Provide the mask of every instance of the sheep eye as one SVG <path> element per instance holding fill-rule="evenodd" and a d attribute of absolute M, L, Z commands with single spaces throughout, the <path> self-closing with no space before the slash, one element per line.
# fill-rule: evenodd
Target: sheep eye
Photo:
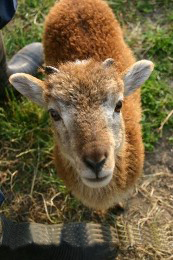
<path fill-rule="evenodd" d="M 123 101 L 119 100 L 116 105 L 115 110 L 115 112 L 119 113 L 122 107 L 122 102 Z"/>
<path fill-rule="evenodd" d="M 56 110 L 52 109 L 50 109 L 49 112 L 51 116 L 54 120 L 54 121 L 58 121 L 62 119 L 61 118 L 59 114 Z"/>

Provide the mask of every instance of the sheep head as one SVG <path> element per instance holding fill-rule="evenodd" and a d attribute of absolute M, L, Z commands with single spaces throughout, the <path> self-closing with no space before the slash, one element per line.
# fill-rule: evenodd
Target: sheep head
<path fill-rule="evenodd" d="M 86 185 L 92 188 L 99 188 L 105 186 L 110 182 L 114 172 L 115 162 L 116 158 L 120 155 L 123 149 L 125 141 L 125 130 L 122 109 L 124 97 L 131 94 L 148 79 L 153 69 L 153 63 L 146 60 L 138 61 L 121 75 L 116 72 L 116 64 L 112 59 L 108 59 L 103 62 L 97 62 L 92 60 L 70 62 L 59 65 L 57 69 L 50 66 L 45 69 L 46 79 L 43 81 L 29 75 L 22 73 L 13 74 L 10 78 L 11 84 L 22 94 L 38 104 L 45 107 L 49 112 L 52 119 L 56 142 L 60 149 L 63 156 L 71 165 L 76 170 L 77 176 Z"/>

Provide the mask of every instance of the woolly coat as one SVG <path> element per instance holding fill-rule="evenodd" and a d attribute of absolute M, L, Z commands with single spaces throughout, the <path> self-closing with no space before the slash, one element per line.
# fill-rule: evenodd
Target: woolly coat
<path fill-rule="evenodd" d="M 115 59 L 117 72 L 121 74 L 124 71 L 136 61 L 131 51 L 124 41 L 122 31 L 111 9 L 109 8 L 107 3 L 101 0 L 59 0 L 50 11 L 46 19 L 43 41 L 46 65 L 58 67 L 58 63 L 63 63 L 67 61 L 74 61 L 77 59 L 81 60 L 91 58 L 97 61 L 103 61 L 107 58 L 111 58 Z M 126 147 L 122 155 L 116 163 L 117 174 L 112 179 L 110 183 L 105 187 L 96 190 L 88 187 L 81 183 L 77 180 L 75 170 L 68 167 L 60 151 L 61 149 L 57 144 L 55 147 L 55 162 L 58 174 L 64 181 L 67 186 L 74 194 L 78 198 L 87 206 L 96 209 L 106 209 L 112 206 L 126 196 L 133 186 L 142 171 L 144 156 L 144 149 L 141 134 L 141 127 L 140 123 L 141 117 L 140 90 L 137 90 L 135 93 L 125 98 L 122 112 L 125 124 L 126 143 Z"/>

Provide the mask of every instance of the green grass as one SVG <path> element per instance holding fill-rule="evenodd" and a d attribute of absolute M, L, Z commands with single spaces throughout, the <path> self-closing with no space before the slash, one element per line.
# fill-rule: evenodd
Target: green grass
<path fill-rule="evenodd" d="M 123 0 L 114 0 L 109 2 L 125 31 L 125 38 L 134 51 L 137 58 L 141 59 L 145 58 L 150 59 L 155 63 L 155 72 L 150 79 L 142 88 L 142 100 L 144 112 L 142 121 L 143 127 L 145 147 L 151 151 L 160 134 L 156 131 L 173 106 L 173 101 L 171 100 L 172 90 L 169 86 L 169 84 L 173 79 L 172 73 L 173 69 L 173 60 L 172 56 L 173 50 L 173 32 L 172 28 L 173 22 L 173 13 L 172 11 L 173 5 L 172 1 L 167 1 L 155 0 L 149 1 L 139 0 L 135 5 L 133 1 Z M 49 1 L 27 0 L 21 0 L 19 3 L 19 8 L 14 20 L 4 29 L 4 35 L 8 57 L 11 57 L 15 52 L 28 43 L 35 41 L 41 41 L 44 18 L 48 11 L 50 6 L 54 3 L 54 0 Z M 171 117 L 165 127 L 166 128 L 172 128 L 173 120 Z"/>
<path fill-rule="evenodd" d="M 117 0 L 115 1 L 110 1 L 110 4 L 118 18 L 125 31 L 125 39 L 136 55 L 137 59 L 151 59 L 155 64 L 155 68 L 152 75 L 142 88 L 142 96 L 143 116 L 142 120 L 143 130 L 143 137 L 146 150 L 153 150 L 154 146 L 158 140 L 160 136 L 158 129 L 165 118 L 173 108 L 173 56 L 172 58 L 173 50 L 173 32 L 172 28 L 173 24 L 173 1 L 166 1 L 157 0 L 147 1 L 141 0 L 137 1 L 135 5 L 133 1 L 123 0 Z M 164 126 L 164 130 L 171 130 L 173 126 L 173 115 Z"/>
<path fill-rule="evenodd" d="M 69 196 L 67 191 L 62 182 L 56 176 L 55 170 L 52 162 L 53 140 L 47 113 L 40 108 L 24 98 L 18 99 L 14 95 L 10 95 L 11 97 L 8 103 L 0 108 L 0 171 L 4 177 L 2 183 L 7 199 L 7 204 L 10 204 L 15 194 L 17 194 L 18 208 L 12 205 L 13 218 L 26 221 L 26 211 L 29 216 L 28 218 L 34 220 L 40 219 L 46 222 L 47 218 L 43 217 L 44 207 L 42 199 L 38 193 L 42 193 L 47 201 L 59 191 L 60 193 L 58 202 L 55 198 L 55 204 L 49 206 L 52 222 L 69 219 L 73 219 L 73 209 L 80 220 L 89 218 L 87 209 L 81 209 L 81 204 L 77 201 Z M 172 88 L 170 82 L 173 82 L 173 32 L 172 28 L 173 20 L 173 1 L 162 1 L 154 0 L 148 1 L 142 0 L 138 1 L 120 0 L 111 0 L 110 4 L 117 16 L 125 32 L 125 37 L 138 59 L 151 59 L 155 64 L 155 71 L 148 82 L 142 88 L 142 94 L 143 116 L 142 120 L 144 141 L 146 149 L 151 150 L 157 142 L 159 137 L 158 129 L 162 122 L 173 108 Z M 9 58 L 22 47 L 29 43 L 36 41 L 41 41 L 44 17 L 55 0 L 45 0 L 41 1 L 37 0 L 20 0 L 17 14 L 13 20 L 4 30 L 4 36 L 7 53 Z M 27 204 L 27 208 L 25 213 L 21 213 L 21 207 L 25 207 L 25 196 L 31 196 L 32 206 Z M 173 118 L 172 116 L 163 128 L 171 130 L 173 126 Z M 10 210 L 5 207 L 2 211 L 11 216 L 12 214 Z M 60 203 L 65 200 L 67 206 L 62 206 Z"/>

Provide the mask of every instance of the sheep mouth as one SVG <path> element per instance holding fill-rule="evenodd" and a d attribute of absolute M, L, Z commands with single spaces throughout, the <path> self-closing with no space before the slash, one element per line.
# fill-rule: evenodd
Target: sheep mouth
<path fill-rule="evenodd" d="M 90 188 L 101 188 L 107 185 L 108 185 L 111 180 L 112 176 L 112 174 L 110 174 L 103 177 L 97 178 L 86 178 L 88 177 L 82 178 L 83 183 Z"/>
<path fill-rule="evenodd" d="M 95 178 L 84 178 L 88 181 L 91 182 L 97 182 L 95 183 L 101 182 L 107 179 L 109 177 L 107 176 L 103 176 L 105 177 Z"/>

